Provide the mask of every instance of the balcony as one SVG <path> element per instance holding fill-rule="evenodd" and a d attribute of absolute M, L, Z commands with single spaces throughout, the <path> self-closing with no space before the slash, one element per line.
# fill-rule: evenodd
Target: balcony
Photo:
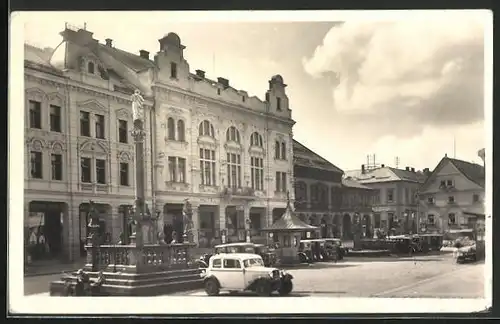
<path fill-rule="evenodd" d="M 226 198 L 235 197 L 241 198 L 254 199 L 256 198 L 256 194 L 254 189 L 250 187 L 235 188 L 231 187 L 224 187 L 221 192 L 221 196 Z"/>

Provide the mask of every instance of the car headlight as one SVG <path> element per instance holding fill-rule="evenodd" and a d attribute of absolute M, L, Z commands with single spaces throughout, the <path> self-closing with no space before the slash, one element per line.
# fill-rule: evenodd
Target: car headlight
<path fill-rule="evenodd" d="M 273 278 L 273 272 L 269 272 L 268 274 L 270 278 Z"/>

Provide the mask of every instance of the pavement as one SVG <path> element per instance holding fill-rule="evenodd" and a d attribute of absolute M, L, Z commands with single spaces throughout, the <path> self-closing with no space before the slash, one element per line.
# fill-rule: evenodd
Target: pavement
<path fill-rule="evenodd" d="M 357 258 L 336 263 L 318 263 L 306 268 L 301 268 L 286 270 L 294 276 L 294 290 L 292 295 L 296 297 L 305 296 L 344 297 L 407 297 L 480 298 L 484 297 L 484 262 L 457 265 L 451 254 L 400 258 L 389 258 L 381 260 L 372 258 L 368 261 Z M 60 274 L 25 278 L 25 294 L 38 294 L 42 296 L 48 296 L 47 292 L 50 281 L 60 279 Z M 203 291 L 193 291 L 174 294 L 178 296 L 206 296 Z M 238 296 L 248 296 L 248 294 Z"/>
<path fill-rule="evenodd" d="M 30 265 L 26 265 L 24 269 L 24 277 L 38 276 L 42 276 L 56 274 L 60 274 L 63 272 L 69 272 L 74 271 L 78 269 L 83 268 L 86 262 L 85 257 L 72 263 L 63 263 L 55 261 L 41 262 L 37 262 Z"/>

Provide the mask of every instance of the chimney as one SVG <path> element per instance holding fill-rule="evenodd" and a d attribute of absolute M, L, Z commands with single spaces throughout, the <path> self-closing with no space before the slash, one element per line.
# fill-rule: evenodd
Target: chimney
<path fill-rule="evenodd" d="M 205 71 L 201 70 L 197 69 L 199 70 L 195 70 L 197 76 L 201 78 L 205 78 Z"/>
<path fill-rule="evenodd" d="M 361 173 L 364 174 L 365 174 L 365 166 L 363 163 L 361 166 Z"/>
<path fill-rule="evenodd" d="M 406 172 L 407 171 L 410 171 L 410 167 L 406 166 L 408 167 L 405 167 Z"/>
<path fill-rule="evenodd" d="M 411 172 L 415 172 L 415 168 L 412 167 L 411 170 Z"/>
<path fill-rule="evenodd" d="M 381 164 L 381 168 L 384 168 L 385 166 L 385 164 Z"/>
<path fill-rule="evenodd" d="M 106 45 L 107 46 L 112 47 L 112 42 L 113 40 L 109 38 L 107 38 L 105 39 Z"/>
<path fill-rule="evenodd" d="M 149 52 L 145 50 L 140 50 L 139 53 L 141 58 L 143 58 L 149 60 Z"/>
<path fill-rule="evenodd" d="M 225 89 L 229 87 L 229 80 L 226 79 L 221 77 L 219 77 L 217 78 L 218 82 L 219 83 L 224 86 Z"/>

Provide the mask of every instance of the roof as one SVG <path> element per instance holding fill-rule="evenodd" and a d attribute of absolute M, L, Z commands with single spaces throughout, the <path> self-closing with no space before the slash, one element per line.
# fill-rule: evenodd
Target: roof
<path fill-rule="evenodd" d="M 466 177 L 483 188 L 485 187 L 485 171 L 484 167 L 478 164 L 468 162 L 456 159 L 445 157 L 447 159 Z"/>
<path fill-rule="evenodd" d="M 485 171 L 484 167 L 478 164 L 468 162 L 456 159 L 450 158 L 445 155 L 438 164 L 423 184 L 422 189 L 426 188 L 427 184 L 434 179 L 434 175 L 439 171 L 446 162 L 448 162 L 455 166 L 458 171 L 468 179 L 483 188 L 485 188 Z"/>
<path fill-rule="evenodd" d="M 360 183 L 357 181 L 349 177 L 347 178 L 342 178 L 342 185 L 343 187 L 352 188 L 362 189 L 369 190 L 373 190 L 373 189 Z"/>
<path fill-rule="evenodd" d="M 24 60 L 43 65 L 50 66 L 49 61 L 53 51 L 51 48 L 46 48 L 42 49 L 29 44 L 24 44 Z"/>
<path fill-rule="evenodd" d="M 155 66 L 154 62 L 150 60 L 144 58 L 139 55 L 137 55 L 106 45 L 102 44 L 98 44 L 97 51 L 103 51 L 114 57 L 117 60 L 121 62 L 132 69 L 136 72 L 151 68 Z"/>
<path fill-rule="evenodd" d="M 346 171 L 345 175 L 352 178 L 362 184 L 386 182 L 401 181 L 423 183 L 427 177 L 419 171 L 408 171 L 403 169 L 399 169 L 391 167 L 381 167 L 374 169 L 366 170 L 364 174 L 361 170 L 356 170 Z"/>
<path fill-rule="evenodd" d="M 255 258 L 260 258 L 262 257 L 256 254 L 242 253 L 224 253 L 222 254 L 217 254 L 211 257 L 210 259 L 217 258 L 229 258 L 227 257 L 234 258 L 244 259 Z"/>
<path fill-rule="evenodd" d="M 234 243 L 228 243 L 216 245 L 215 248 L 217 248 L 225 246 L 238 246 L 253 245 L 253 246 L 257 245 L 251 242 L 236 242 Z"/>
<path fill-rule="evenodd" d="M 345 172 L 333 164 L 294 139 L 293 142 L 293 149 L 294 165 L 297 165 L 312 168 L 320 169 L 334 172 L 343 174 Z"/>
<path fill-rule="evenodd" d="M 269 227 L 264 229 L 264 231 L 309 231 L 316 230 L 317 227 L 307 224 L 298 218 L 293 211 L 290 204 L 289 193 L 288 197 L 286 209 L 283 215 L 275 222 Z"/>

